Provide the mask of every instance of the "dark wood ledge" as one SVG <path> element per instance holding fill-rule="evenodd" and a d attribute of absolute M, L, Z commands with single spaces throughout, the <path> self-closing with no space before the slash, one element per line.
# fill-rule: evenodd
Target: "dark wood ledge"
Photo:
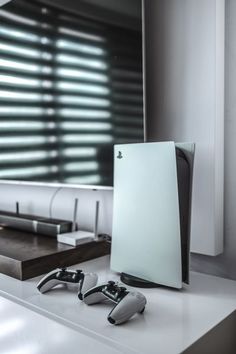
<path fill-rule="evenodd" d="M 105 241 L 91 242 L 75 247 L 56 242 L 56 238 L 24 232 L 12 229 L 2 228 L 0 231 L 0 273 L 8 275 L 17 279 L 24 280 L 46 273 L 58 267 L 64 267 L 79 263 L 106 255 L 110 253 L 110 244 Z"/>

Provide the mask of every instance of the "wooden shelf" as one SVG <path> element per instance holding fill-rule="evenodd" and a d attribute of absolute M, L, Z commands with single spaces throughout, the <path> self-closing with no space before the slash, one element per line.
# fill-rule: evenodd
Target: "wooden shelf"
<path fill-rule="evenodd" d="M 2 273 L 20 280 L 25 280 L 48 272 L 58 267 L 64 267 L 83 262 L 92 259 L 100 257 L 110 253 L 110 244 L 105 241 L 92 242 L 75 247 L 63 244 L 57 242 L 56 238 L 35 234 L 25 232 L 12 229 L 2 228 L 0 231 L 0 273 Z"/>

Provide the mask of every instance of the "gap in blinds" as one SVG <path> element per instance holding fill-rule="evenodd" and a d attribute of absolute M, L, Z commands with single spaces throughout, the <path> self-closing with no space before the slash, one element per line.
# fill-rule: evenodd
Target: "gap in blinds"
<path fill-rule="evenodd" d="M 141 32 L 124 29 L 63 11 L 36 1 L 16 0 L 0 8 L 0 179 L 89 184 L 112 185 L 113 155 L 113 145 L 117 143 L 136 142 L 143 142 L 143 96 L 142 73 L 142 41 Z"/>

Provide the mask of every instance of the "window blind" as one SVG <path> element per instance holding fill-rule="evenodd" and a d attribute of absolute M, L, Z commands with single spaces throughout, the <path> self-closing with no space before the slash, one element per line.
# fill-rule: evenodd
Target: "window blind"
<path fill-rule="evenodd" d="M 135 142 L 143 141 L 142 39 L 140 33 L 110 25 L 44 5 L 37 1 L 16 0 L 0 9 L 0 178 L 4 179 L 108 185 L 112 184 L 112 151 L 114 143 Z"/>

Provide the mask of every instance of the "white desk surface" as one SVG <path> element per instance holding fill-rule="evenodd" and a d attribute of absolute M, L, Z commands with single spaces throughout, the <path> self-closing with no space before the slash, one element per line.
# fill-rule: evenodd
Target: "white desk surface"
<path fill-rule="evenodd" d="M 115 352 L 129 354 L 135 353 L 144 354 L 173 354 L 180 353 L 218 324 L 236 309 L 236 282 L 230 280 L 192 272 L 191 277 L 191 285 L 186 287 L 182 290 L 173 290 L 165 288 L 145 289 L 138 289 L 147 297 L 147 305 L 144 314 L 135 316 L 125 324 L 118 326 L 111 325 L 106 319 L 111 307 L 106 304 L 88 306 L 78 300 L 76 293 L 62 287 L 58 287 L 45 294 L 40 294 L 36 288 L 36 284 L 41 277 L 22 282 L 4 275 L 0 274 L 0 295 L 6 297 L 66 326 L 80 333 L 87 336 L 88 344 L 85 350 L 78 351 L 78 353 L 97 353 L 97 348 L 105 344 L 111 350 L 103 353 L 113 353 L 111 347 Z M 105 256 L 70 268 L 82 269 L 88 272 L 93 271 L 99 274 L 99 283 L 105 283 L 109 280 L 119 280 L 118 275 L 109 271 L 109 257 Z M 98 344 L 92 348 L 88 345 L 93 339 Z M 44 354 L 43 350 L 37 353 Z M 67 353 L 74 353 L 72 350 Z"/>
<path fill-rule="evenodd" d="M 88 342 L 88 336 L 84 334 L 67 327 L 26 308 L 3 297 L 0 297 L 0 350 L 1 354 L 63 354 L 67 353 L 71 354 L 86 353 L 93 353 L 95 347 L 98 354 L 119 354 L 120 351 L 96 340 L 96 338 L 90 338 Z M 86 351 L 80 349 L 86 347 Z"/>

